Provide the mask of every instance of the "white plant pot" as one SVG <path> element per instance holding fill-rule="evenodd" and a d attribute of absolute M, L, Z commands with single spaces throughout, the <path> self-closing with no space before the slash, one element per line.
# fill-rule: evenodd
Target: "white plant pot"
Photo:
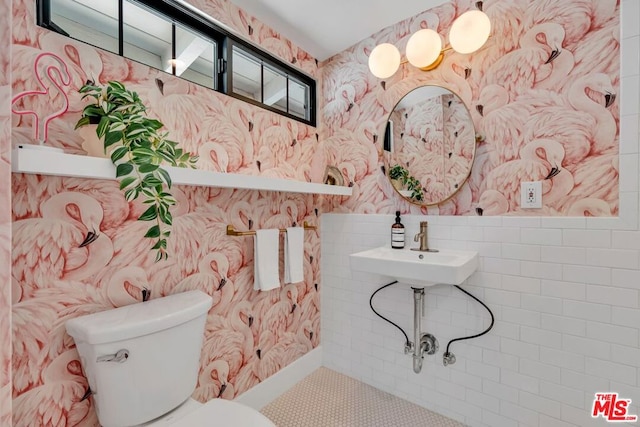
<path fill-rule="evenodd" d="M 110 157 L 105 153 L 103 141 L 99 139 L 96 133 L 97 124 L 91 124 L 81 127 L 76 131 L 81 135 L 83 139 L 82 148 L 84 149 L 88 156 L 106 158 Z"/>

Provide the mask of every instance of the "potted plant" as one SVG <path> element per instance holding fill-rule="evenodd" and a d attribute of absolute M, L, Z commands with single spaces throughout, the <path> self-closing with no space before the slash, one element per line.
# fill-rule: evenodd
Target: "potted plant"
<path fill-rule="evenodd" d="M 416 201 L 423 201 L 424 199 L 423 189 L 419 181 L 409 173 L 407 169 L 400 165 L 395 165 L 389 169 L 389 177 L 394 188 L 402 195 Z"/>
<path fill-rule="evenodd" d="M 423 201 L 424 199 L 423 189 L 420 183 L 416 178 L 412 176 L 408 176 L 406 183 L 406 189 L 412 193 L 408 197 L 419 202 Z"/>
<path fill-rule="evenodd" d="M 76 129 L 97 122 L 96 134 L 104 142 L 104 150 L 116 167 L 116 177 L 127 201 L 133 201 L 141 195 L 149 206 L 137 220 L 154 222 L 143 236 L 155 240 L 152 250 L 156 250 L 156 261 L 167 259 L 167 240 L 172 222 L 170 207 L 177 203 L 169 191 L 171 184 L 170 174 L 160 165 L 165 164 L 180 167 L 195 167 L 197 157 L 179 148 L 177 143 L 169 140 L 167 132 L 161 132 L 163 125 L 160 121 L 150 118 L 146 114 L 146 108 L 137 93 L 126 89 L 122 83 L 112 80 L 104 88 L 88 81 L 80 90 L 84 98 L 92 98 L 93 102 L 85 106 L 81 117 L 76 125 Z"/>
<path fill-rule="evenodd" d="M 395 165 L 389 169 L 389 177 L 393 186 L 396 190 L 400 191 L 404 189 L 405 183 L 409 175 L 407 169 L 400 165 Z"/>

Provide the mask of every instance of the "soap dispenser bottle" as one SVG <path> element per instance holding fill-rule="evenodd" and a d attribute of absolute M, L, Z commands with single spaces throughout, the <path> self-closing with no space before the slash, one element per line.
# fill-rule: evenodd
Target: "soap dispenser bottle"
<path fill-rule="evenodd" d="M 391 247 L 394 249 L 403 249 L 405 245 L 405 230 L 404 226 L 401 222 L 400 215 L 400 211 L 396 211 L 396 215 L 395 222 L 391 227 Z"/>

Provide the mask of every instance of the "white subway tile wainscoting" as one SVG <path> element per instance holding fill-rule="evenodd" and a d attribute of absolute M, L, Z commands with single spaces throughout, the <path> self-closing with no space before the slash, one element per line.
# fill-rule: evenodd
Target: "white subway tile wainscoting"
<path fill-rule="evenodd" d="M 426 356 L 421 374 L 413 373 L 411 356 L 404 354 L 404 335 L 374 314 L 368 304 L 373 291 L 395 278 L 351 271 L 348 254 L 389 244 L 393 215 L 327 214 L 322 215 L 322 331 L 323 365 L 418 405 L 474 427 L 578 427 L 611 425 L 604 419 L 591 417 L 595 393 L 617 392 L 620 398 L 633 400 L 627 414 L 640 415 L 640 250 L 639 207 L 640 173 L 639 166 L 640 114 L 640 0 L 622 0 L 620 122 L 619 215 L 611 218 L 565 217 L 511 216 L 403 216 L 408 246 L 414 246 L 413 237 L 419 230 L 419 221 L 429 220 L 429 247 L 479 251 L 479 268 L 461 286 L 486 303 L 496 316 L 493 330 L 478 338 L 453 343 L 450 349 L 458 359 L 454 365 L 443 366 L 442 356 L 450 339 L 479 333 L 488 327 L 491 318 L 483 307 L 452 286 L 439 285 L 426 288 L 426 313 L 422 320 L 423 330 L 436 336 L 441 347 L 434 356 Z M 401 326 L 411 338 L 413 329 L 413 295 L 408 286 L 392 286 L 378 293 L 373 302 L 377 310 Z"/>
<path fill-rule="evenodd" d="M 389 244 L 392 215 L 325 214 L 321 217 L 323 270 L 322 319 L 323 365 L 387 392 L 471 426 L 607 426 L 605 419 L 590 417 L 596 392 L 618 392 L 621 398 L 633 399 L 628 414 L 640 414 L 640 282 L 638 232 L 588 228 L 588 223 L 566 219 L 578 228 L 562 229 L 562 218 L 551 222 L 529 218 L 518 227 L 518 218 L 474 217 L 403 216 L 408 247 L 416 246 L 412 238 L 419 229 L 419 221 L 429 220 L 429 247 L 478 250 L 480 257 L 479 269 L 461 286 L 489 305 L 496 318 L 494 328 L 482 337 L 452 344 L 450 349 L 458 359 L 454 365 L 443 366 L 442 356 L 449 339 L 479 333 L 488 327 L 491 318 L 482 306 L 450 285 L 439 285 L 426 288 L 426 313 L 423 319 L 423 330 L 437 336 L 441 349 L 433 356 L 426 356 L 422 373 L 413 373 L 411 356 L 403 354 L 404 338 L 399 331 L 375 315 L 369 307 L 369 298 L 374 291 L 395 278 L 352 271 L 349 266 L 349 254 Z M 401 326 L 412 339 L 413 323 L 413 293 L 406 285 L 394 285 L 378 293 L 372 302 L 377 310 Z M 496 233 L 504 222 L 508 232 Z"/>

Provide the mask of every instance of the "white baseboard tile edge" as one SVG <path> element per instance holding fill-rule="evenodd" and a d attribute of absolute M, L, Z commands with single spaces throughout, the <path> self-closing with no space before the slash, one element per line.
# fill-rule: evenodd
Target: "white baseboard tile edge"
<path fill-rule="evenodd" d="M 296 384 L 314 371 L 322 366 L 322 348 L 319 346 L 308 353 L 244 393 L 234 399 L 235 401 L 248 406 L 254 409 L 259 410 L 283 394 Z"/>

